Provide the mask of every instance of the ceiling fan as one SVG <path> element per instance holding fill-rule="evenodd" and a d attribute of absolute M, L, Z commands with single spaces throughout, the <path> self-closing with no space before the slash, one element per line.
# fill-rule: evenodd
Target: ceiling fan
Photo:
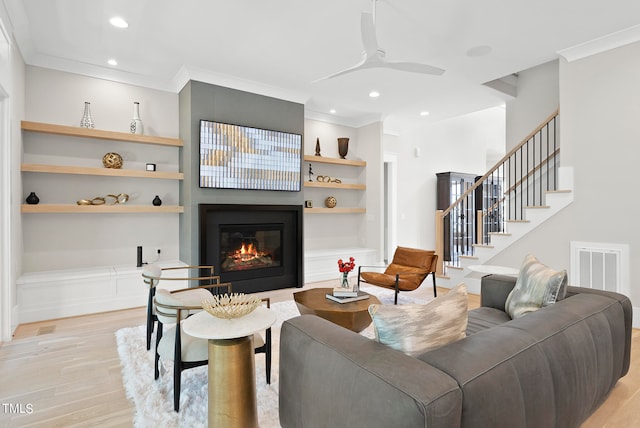
<path fill-rule="evenodd" d="M 389 61 L 385 59 L 385 51 L 379 47 L 376 39 L 375 18 L 375 5 L 377 0 L 372 0 L 373 4 L 373 13 L 363 12 L 361 16 L 361 37 L 364 48 L 363 59 L 356 65 L 346 69 L 317 80 L 318 81 L 334 78 L 349 73 L 368 68 L 387 68 L 400 71 L 417 73 L 431 75 L 442 75 L 445 70 L 432 66 L 420 63 L 395 61 Z"/>

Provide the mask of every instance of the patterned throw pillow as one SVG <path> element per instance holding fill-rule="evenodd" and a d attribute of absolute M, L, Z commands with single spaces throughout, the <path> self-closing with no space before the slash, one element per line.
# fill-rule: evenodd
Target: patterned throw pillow
<path fill-rule="evenodd" d="M 566 270 L 558 271 L 553 270 L 538 261 L 534 256 L 529 254 L 525 258 L 520 270 L 518 278 L 514 287 L 507 299 L 505 305 L 506 311 L 512 319 L 518 318 L 522 316 L 546 306 L 550 305 L 565 297 L 567 284 L 567 275 Z"/>
<path fill-rule="evenodd" d="M 466 337 L 467 318 L 467 291 L 465 283 L 461 283 L 446 294 L 424 304 L 390 305 L 369 305 L 369 313 L 373 320 L 376 338 L 377 341 L 409 355 L 415 356 Z"/>

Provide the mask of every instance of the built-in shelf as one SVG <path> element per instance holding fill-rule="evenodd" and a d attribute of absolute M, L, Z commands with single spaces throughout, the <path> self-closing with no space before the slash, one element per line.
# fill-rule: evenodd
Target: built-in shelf
<path fill-rule="evenodd" d="M 82 137 L 118 141 L 123 141 L 135 143 L 182 147 L 184 143 L 180 139 L 156 136 L 142 135 L 111 131 L 93 129 L 43 123 L 26 121 L 22 121 L 21 126 L 22 130 L 28 131 L 67 136 Z"/>
<path fill-rule="evenodd" d="M 26 172 L 51 173 L 61 174 L 82 175 L 92 175 L 99 176 L 120 177 L 149 178 L 161 179 L 184 180 L 184 174 L 179 172 L 173 172 L 133 170 L 108 168 L 86 167 L 39 164 L 21 164 L 21 171 Z"/>
<path fill-rule="evenodd" d="M 104 205 L 88 205 L 66 204 L 41 204 L 33 205 L 23 204 L 21 207 L 21 213 L 130 213 L 183 213 L 185 209 L 181 206 L 177 206 L 129 205 L 124 204 Z"/>
<path fill-rule="evenodd" d="M 337 208 L 305 208 L 304 211 L 305 213 L 314 214 L 360 214 L 366 212 L 365 208 L 341 208 L 335 207 Z"/>
<path fill-rule="evenodd" d="M 312 182 L 306 181 L 304 183 L 304 187 L 321 188 L 345 189 L 352 190 L 366 190 L 366 184 L 351 184 L 328 182 Z"/>
<path fill-rule="evenodd" d="M 334 158 L 323 157 L 321 156 L 305 155 L 303 158 L 305 162 L 311 162 L 332 164 L 350 166 L 366 167 L 366 161 Z"/>

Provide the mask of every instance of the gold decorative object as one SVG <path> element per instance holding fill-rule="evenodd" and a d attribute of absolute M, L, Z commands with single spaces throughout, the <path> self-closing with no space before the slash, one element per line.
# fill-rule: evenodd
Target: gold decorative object
<path fill-rule="evenodd" d="M 338 149 L 341 159 L 346 159 L 346 154 L 347 156 L 348 150 L 349 138 L 338 138 Z"/>
<path fill-rule="evenodd" d="M 331 183 L 331 182 L 340 184 L 341 183 L 342 183 L 340 179 L 329 177 L 331 176 L 327 176 L 319 175 L 316 179 L 316 181 L 320 182 Z"/>
<path fill-rule="evenodd" d="M 238 318 L 246 315 L 254 311 L 257 307 L 261 305 L 261 299 L 257 297 L 246 295 L 242 293 L 232 293 L 231 295 L 225 294 L 221 296 L 213 296 L 212 300 L 206 300 L 202 301 L 202 306 L 204 310 L 213 316 L 218 318 L 227 319 Z"/>
<path fill-rule="evenodd" d="M 108 168 L 119 169 L 121 168 L 123 164 L 123 160 L 121 156 L 117 153 L 113 152 L 109 152 L 104 155 L 102 160 L 104 167 Z"/>
<path fill-rule="evenodd" d="M 332 208 L 336 207 L 337 203 L 337 199 L 335 197 L 331 196 L 330 196 L 325 199 L 325 206 L 328 208 Z"/>
<path fill-rule="evenodd" d="M 117 195 L 110 194 L 104 197 L 96 197 L 92 199 L 82 199 L 77 201 L 77 205 L 102 205 L 107 204 L 109 205 L 122 204 L 126 203 L 129 199 L 129 195 L 122 193 Z"/>

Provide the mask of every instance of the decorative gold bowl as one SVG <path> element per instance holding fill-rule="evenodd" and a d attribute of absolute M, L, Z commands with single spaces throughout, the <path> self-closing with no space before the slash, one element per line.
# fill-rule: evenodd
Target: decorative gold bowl
<path fill-rule="evenodd" d="M 254 296 L 249 296 L 242 293 L 232 293 L 231 295 L 225 294 L 221 296 L 213 296 L 211 300 L 206 300 L 202 301 L 202 305 L 203 309 L 213 316 L 218 318 L 227 319 L 238 318 L 249 314 L 261 305 L 261 299 Z"/>

